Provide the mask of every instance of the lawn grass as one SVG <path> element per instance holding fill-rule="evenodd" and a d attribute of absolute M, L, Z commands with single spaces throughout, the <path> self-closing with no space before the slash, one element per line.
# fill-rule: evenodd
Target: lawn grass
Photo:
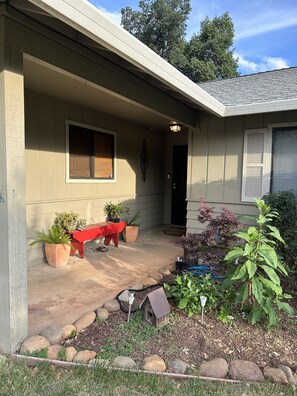
<path fill-rule="evenodd" d="M 0 365 L 0 395 L 11 396 L 31 395 L 60 396 L 74 395 L 85 396 L 100 395 L 105 396 L 109 395 L 116 396 L 150 396 L 167 395 L 174 396 L 181 395 L 185 396 L 210 395 L 230 396 L 234 395 L 249 396 L 296 395 L 294 389 L 289 387 L 268 383 L 251 385 L 247 384 L 225 384 L 194 380 L 174 380 L 158 376 L 124 372 L 122 371 L 108 371 L 99 367 L 91 368 L 82 367 L 67 369 L 67 370 L 45 364 L 40 365 L 34 368 L 28 368 L 22 363 L 15 363 L 10 362 Z"/>

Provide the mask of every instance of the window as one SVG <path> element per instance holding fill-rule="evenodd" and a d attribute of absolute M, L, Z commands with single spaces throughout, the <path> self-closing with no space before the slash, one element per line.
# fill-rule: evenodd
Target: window
<path fill-rule="evenodd" d="M 113 133 L 99 130 L 78 124 L 68 123 L 68 174 L 70 180 L 80 179 L 93 180 L 115 180 L 114 163 L 114 158 L 115 136 Z"/>
<path fill-rule="evenodd" d="M 266 129 L 249 130 L 245 131 L 243 167 L 242 192 L 242 201 L 251 202 L 257 197 L 262 197 L 265 193 L 279 191 L 292 190 L 297 194 L 297 126 L 281 126 L 273 127 Z"/>

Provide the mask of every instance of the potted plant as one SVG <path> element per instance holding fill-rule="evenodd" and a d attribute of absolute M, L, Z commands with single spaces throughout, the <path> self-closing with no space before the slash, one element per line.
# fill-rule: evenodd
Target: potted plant
<path fill-rule="evenodd" d="M 123 238 L 126 243 L 133 243 L 136 241 L 138 234 L 139 226 L 140 225 L 136 223 L 137 220 L 140 216 L 140 211 L 139 209 L 129 221 L 127 218 L 126 222 L 126 226 L 122 232 Z"/>
<path fill-rule="evenodd" d="M 61 233 L 66 233 L 71 234 L 73 231 L 78 230 L 82 230 L 86 228 L 86 221 L 85 219 L 81 219 L 79 218 L 79 214 L 71 211 L 72 212 L 59 212 L 61 213 L 55 212 L 56 216 L 54 220 L 54 227 Z"/>
<path fill-rule="evenodd" d="M 32 245 L 39 243 L 45 243 L 45 253 L 48 264 L 54 267 L 60 267 L 66 265 L 68 261 L 70 253 L 71 245 L 71 235 L 60 231 L 59 229 L 53 226 L 49 230 L 49 234 L 39 231 L 36 232 L 36 238 L 29 244 Z"/>
<path fill-rule="evenodd" d="M 105 214 L 107 217 L 107 221 L 119 222 L 120 220 L 120 216 L 124 213 L 128 213 L 129 215 L 129 208 L 122 203 L 115 204 L 111 202 L 107 202 L 104 206 L 103 210 Z"/>

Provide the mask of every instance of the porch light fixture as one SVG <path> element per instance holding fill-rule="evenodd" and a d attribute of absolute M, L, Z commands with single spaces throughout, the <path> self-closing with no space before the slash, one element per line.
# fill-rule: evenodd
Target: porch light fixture
<path fill-rule="evenodd" d="M 175 122 L 173 122 L 169 124 L 170 131 L 174 133 L 177 133 L 181 131 L 182 127 L 182 125 Z"/>

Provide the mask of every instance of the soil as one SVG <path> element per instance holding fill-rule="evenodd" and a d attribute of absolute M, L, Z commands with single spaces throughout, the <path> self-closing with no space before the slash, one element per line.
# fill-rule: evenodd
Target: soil
<path fill-rule="evenodd" d="M 204 324 L 201 324 L 200 317 L 189 318 L 174 305 L 174 301 L 170 301 L 171 308 L 170 323 L 159 330 L 144 323 L 141 319 L 141 315 L 139 310 L 131 314 L 130 324 L 127 324 L 127 312 L 122 311 L 111 313 L 106 321 L 96 321 L 85 330 L 80 333 L 73 339 L 67 341 L 67 346 L 73 346 L 78 349 L 91 349 L 97 352 L 97 358 L 111 358 L 121 355 L 131 356 L 137 363 L 141 364 L 144 358 L 153 354 L 159 354 L 165 361 L 171 358 L 181 358 L 196 368 L 202 361 L 220 357 L 224 358 L 229 362 L 235 359 L 243 359 L 255 362 L 262 368 L 267 365 L 276 366 L 281 363 L 296 369 L 297 365 L 297 315 L 289 317 L 285 314 L 280 314 L 281 319 L 277 328 L 268 330 L 260 325 L 252 326 L 238 313 L 230 326 L 225 324 L 217 318 L 213 312 L 205 314 Z M 155 288 L 150 288 L 136 294 L 134 305 L 138 306 L 143 300 L 146 294 Z M 297 314 L 297 292 L 290 302 Z M 128 305 L 123 305 L 123 309 L 127 310 Z M 163 280 L 169 283 L 171 279 Z"/>

